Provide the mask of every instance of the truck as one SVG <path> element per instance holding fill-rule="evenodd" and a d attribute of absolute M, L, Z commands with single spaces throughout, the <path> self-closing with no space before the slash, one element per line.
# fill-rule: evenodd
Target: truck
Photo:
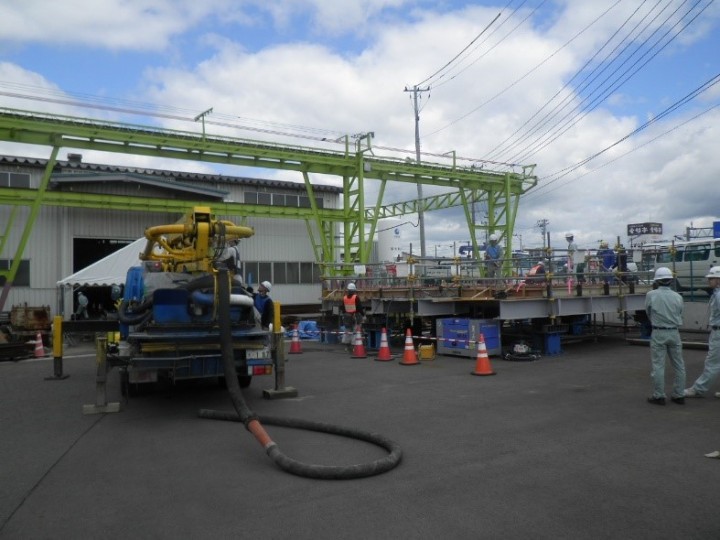
<path fill-rule="evenodd" d="M 217 377 L 222 383 L 227 376 L 236 376 L 241 387 L 249 386 L 254 375 L 273 374 L 270 329 L 263 328 L 251 294 L 248 290 L 240 270 L 226 258 L 229 246 L 233 243 L 253 235 L 254 229 L 216 218 L 209 207 L 194 207 L 179 223 L 150 227 L 145 231 L 146 247 L 140 255 L 141 265 L 132 267 L 128 271 L 118 312 L 119 336 L 113 362 L 120 367 L 123 380 L 123 391 L 130 392 L 140 389 L 140 385 L 165 381 L 172 383 L 183 380 Z M 220 337 L 220 289 L 229 291 L 229 313 L 235 374 L 224 373 Z M 219 279 L 230 280 L 229 285 L 219 284 Z"/>

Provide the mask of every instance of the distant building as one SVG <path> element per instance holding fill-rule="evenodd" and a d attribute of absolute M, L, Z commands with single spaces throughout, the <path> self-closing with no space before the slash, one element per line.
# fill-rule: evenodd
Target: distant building
<path fill-rule="evenodd" d="M 50 306 L 53 314 L 64 313 L 68 319 L 75 308 L 76 296 L 72 288 L 58 289 L 57 282 L 143 236 L 146 227 L 174 223 L 181 217 L 178 213 L 107 210 L 89 204 L 77 207 L 42 205 L 23 255 L 19 271 L 4 304 L 6 312 L 13 305 Z M 214 203 L 227 202 L 292 207 L 310 207 L 305 185 L 292 182 L 84 163 L 80 154 L 69 154 L 67 161 L 57 161 L 50 180 L 49 191 L 63 191 L 76 193 L 139 196 L 149 200 L 166 199 L 188 199 L 212 208 Z M 241 223 L 255 228 L 255 236 L 241 241 L 240 248 L 246 281 L 253 285 L 267 279 L 273 283 L 273 297 L 286 306 L 320 305 L 321 287 L 319 270 L 305 224 L 292 218 L 249 217 Z M 47 163 L 46 159 L 0 156 L 0 188 L 38 189 Z M 0 268 L 8 269 L 20 245 L 23 230 L 31 207 L 18 205 L 13 213 L 11 206 L 0 206 L 0 234 L 6 236 L 0 258 Z M 92 316 L 112 305 L 110 283 L 102 287 L 86 287 Z M 338 208 L 342 189 L 332 186 L 314 185 L 317 208 Z M 240 216 L 217 216 L 240 224 Z"/>

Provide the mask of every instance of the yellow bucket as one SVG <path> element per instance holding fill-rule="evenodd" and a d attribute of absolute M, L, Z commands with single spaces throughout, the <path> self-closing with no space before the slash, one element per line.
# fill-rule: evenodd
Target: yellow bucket
<path fill-rule="evenodd" d="M 431 361 L 435 359 L 435 347 L 433 343 L 428 345 L 420 345 L 418 348 L 418 352 L 419 360 L 427 360 Z"/>

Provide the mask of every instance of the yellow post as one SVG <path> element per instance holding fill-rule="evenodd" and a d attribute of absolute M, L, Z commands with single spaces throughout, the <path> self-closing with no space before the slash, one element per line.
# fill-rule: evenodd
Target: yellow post
<path fill-rule="evenodd" d="M 107 380 L 107 375 L 109 370 L 107 360 L 107 346 L 108 340 L 107 335 L 103 336 L 98 334 L 95 341 L 97 370 L 96 373 L 96 403 L 83 405 L 83 415 L 118 412 L 122 409 L 119 402 L 108 403 L 107 398 L 107 390 L 106 386 Z"/>
<path fill-rule="evenodd" d="M 62 380 L 68 378 L 69 375 L 63 375 L 63 365 L 62 352 L 63 348 L 62 329 L 63 317 L 57 314 L 53 319 L 52 331 L 53 347 L 53 368 L 54 374 L 50 377 L 46 377 L 45 380 Z"/>
<path fill-rule="evenodd" d="M 285 348 L 284 337 L 281 326 L 281 303 L 273 301 L 274 312 L 273 321 L 273 334 L 271 337 L 275 376 L 275 389 L 263 389 L 263 396 L 268 399 L 272 399 L 293 397 L 297 397 L 298 393 L 296 389 L 292 387 L 285 387 Z"/>

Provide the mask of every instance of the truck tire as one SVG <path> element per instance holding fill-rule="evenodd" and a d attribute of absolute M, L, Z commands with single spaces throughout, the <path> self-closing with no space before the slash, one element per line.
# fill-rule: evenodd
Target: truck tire
<path fill-rule="evenodd" d="M 246 388 L 250 386 L 252 379 L 252 375 L 238 375 L 237 377 L 240 388 Z M 227 383 L 224 376 L 218 376 L 218 382 L 219 386 L 223 389 L 227 389 Z"/>

